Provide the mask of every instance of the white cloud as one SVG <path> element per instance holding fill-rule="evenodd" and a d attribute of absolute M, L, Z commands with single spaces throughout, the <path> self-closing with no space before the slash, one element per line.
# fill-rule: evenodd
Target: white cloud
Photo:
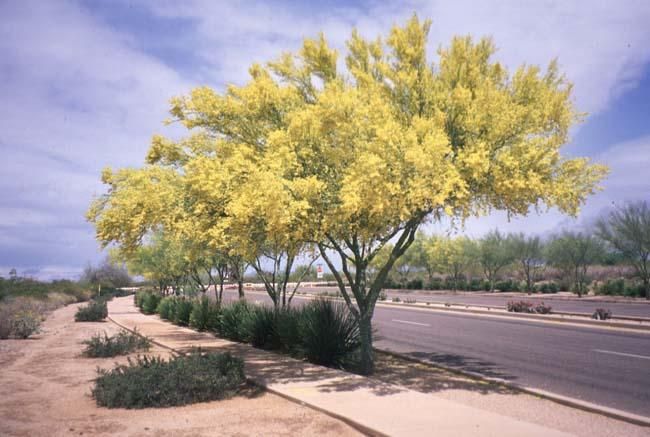
<path fill-rule="evenodd" d="M 98 180 L 102 166 L 141 165 L 152 133 L 179 134 L 175 128 L 164 128 L 160 122 L 167 117 L 168 99 L 202 83 L 222 88 L 226 82 L 244 82 L 249 64 L 274 59 L 284 50 L 297 50 L 303 37 L 322 31 L 341 52 L 353 26 L 369 37 L 385 34 L 393 24 L 403 23 L 414 11 L 433 20 L 430 42 L 432 60 L 439 45 L 448 43 L 453 34 L 492 35 L 500 48 L 497 57 L 511 67 L 526 62 L 544 65 L 557 55 L 563 69 L 574 83 L 578 108 L 593 113 L 605 110 L 617 96 L 636 85 L 650 57 L 649 37 L 650 3 L 642 1 L 616 2 L 522 2 L 513 0 L 493 2 L 387 2 L 331 7 L 324 4 L 304 5 L 290 3 L 186 1 L 181 3 L 163 0 L 140 4 L 159 17 L 188 19 L 187 32 L 155 42 L 175 45 L 198 60 L 195 72 L 147 52 L 139 38 L 155 39 L 157 35 L 119 32 L 90 12 L 92 1 L 83 7 L 73 2 L 1 2 L 0 10 L 4 25 L 0 26 L 0 150 L 6 163 L 0 175 L 0 264 L 21 266 L 66 271 L 100 256 L 91 229 L 82 216 L 92 196 L 104 190 Z M 593 214 L 618 198 L 645 196 L 650 190 L 642 175 L 649 159 L 647 139 L 618 146 L 598 157 L 614 168 L 604 192 L 591 199 L 583 215 Z M 514 220 L 504 226 L 505 216 L 497 215 L 468 223 L 467 232 L 478 233 L 498 225 L 506 230 L 552 231 L 560 223 L 573 223 L 553 211 L 545 215 Z M 638 158 L 625 158 L 632 153 Z"/>

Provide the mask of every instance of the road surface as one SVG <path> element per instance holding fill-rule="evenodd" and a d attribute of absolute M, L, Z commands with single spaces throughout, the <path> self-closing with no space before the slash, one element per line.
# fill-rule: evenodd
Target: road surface
<path fill-rule="evenodd" d="M 558 312 L 564 312 L 581 313 L 591 315 L 598 308 L 606 308 L 611 310 L 614 317 L 618 316 L 639 317 L 650 318 L 650 303 L 625 303 L 601 302 L 589 300 L 563 300 L 549 297 L 545 300 L 543 295 L 537 294 L 530 296 L 523 293 L 519 296 L 511 296 L 487 295 L 455 294 L 451 293 L 443 294 L 438 293 L 429 295 L 419 292 L 397 291 L 387 290 L 388 301 L 396 296 L 403 300 L 407 298 L 415 299 L 419 302 L 450 303 L 487 306 L 505 308 L 508 302 L 514 300 L 525 300 L 533 302 L 543 301 Z M 301 287 L 300 290 L 312 293 L 325 292 L 333 293 L 339 290 L 335 287 Z"/>
<path fill-rule="evenodd" d="M 375 346 L 490 376 L 495 376 L 540 389 L 641 415 L 650 416 L 650 333 L 638 333 L 599 328 L 571 326 L 530 321 L 512 320 L 437 311 L 425 311 L 402 308 L 377 307 L 372 321 L 377 331 Z M 262 292 L 247 291 L 247 299 L 268 302 L 268 297 Z M 297 295 L 293 302 L 301 305 L 308 299 Z"/>

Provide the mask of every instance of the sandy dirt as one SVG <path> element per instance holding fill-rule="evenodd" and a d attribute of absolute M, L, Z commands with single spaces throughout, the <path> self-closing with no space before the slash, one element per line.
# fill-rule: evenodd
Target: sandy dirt
<path fill-rule="evenodd" d="M 125 358 L 90 359 L 81 356 L 82 342 L 98 332 L 107 332 L 110 336 L 120 330 L 113 323 L 74 323 L 73 318 L 77 305 L 71 305 L 53 312 L 44 323 L 43 333 L 29 340 L 0 340 L 0 436 L 61 436 L 84 435 L 157 436 L 224 436 L 275 435 L 298 436 L 316 435 L 345 436 L 360 435 L 357 431 L 340 421 L 272 394 L 251 389 L 247 393 L 228 400 L 203 403 L 182 407 L 137 410 L 98 408 L 90 394 L 97 367 L 110 368 L 116 362 L 123 362 Z M 168 357 L 166 350 L 155 347 L 149 353 Z"/>

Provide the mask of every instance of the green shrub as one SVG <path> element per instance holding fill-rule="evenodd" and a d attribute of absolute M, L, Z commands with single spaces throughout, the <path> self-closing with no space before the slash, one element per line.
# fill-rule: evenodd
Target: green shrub
<path fill-rule="evenodd" d="M 559 289 L 558 285 L 554 282 L 546 282 L 537 287 L 536 288 L 542 293 L 556 293 L 560 290 Z"/>
<path fill-rule="evenodd" d="M 218 331 L 223 337 L 236 341 L 246 341 L 248 336 L 247 327 L 247 320 L 252 309 L 250 305 L 244 300 L 238 300 L 238 301 L 223 308 L 220 315 Z"/>
<path fill-rule="evenodd" d="M 524 301 L 511 301 L 507 303 L 507 311 L 511 312 L 524 313 L 550 314 L 552 310 L 551 306 L 546 305 L 542 302 L 534 306 L 532 303 Z"/>
<path fill-rule="evenodd" d="M 611 319 L 612 315 L 612 314 L 611 310 L 602 308 L 599 308 L 595 310 L 595 311 L 592 315 L 592 319 L 601 320 L 606 320 Z"/>
<path fill-rule="evenodd" d="M 172 297 L 164 297 L 159 303 L 156 309 L 156 311 L 162 319 L 167 320 L 172 320 L 175 309 L 175 299 Z"/>
<path fill-rule="evenodd" d="M 352 356 L 358 349 L 360 345 L 360 337 L 358 323 L 345 305 L 322 299 L 317 299 L 306 305 L 302 313 L 300 328 L 303 353 L 308 360 L 316 364 L 335 367 L 343 367 L 351 361 Z"/>
<path fill-rule="evenodd" d="M 105 301 L 90 301 L 86 306 L 79 307 L 75 315 L 75 322 L 90 322 L 101 321 L 105 319 L 108 315 L 107 305 Z"/>
<path fill-rule="evenodd" d="M 276 315 L 274 330 L 273 348 L 282 350 L 284 352 L 290 353 L 294 355 L 301 355 L 301 321 L 304 314 L 304 308 L 296 308 L 290 307 L 280 310 Z"/>
<path fill-rule="evenodd" d="M 98 334 L 83 342 L 86 346 L 83 355 L 87 357 L 97 358 L 98 357 L 113 357 L 119 355 L 125 355 L 140 350 L 149 350 L 151 346 L 150 340 L 137 334 L 123 330 L 113 336 L 108 336 L 104 331 L 104 335 Z"/>
<path fill-rule="evenodd" d="M 401 302 L 401 299 L 398 297 L 394 297 L 390 300 L 392 300 L 392 302 Z"/>
<path fill-rule="evenodd" d="M 98 405 L 110 408 L 137 408 L 177 406 L 228 398 L 235 394 L 245 382 L 242 360 L 227 354 L 212 353 L 203 355 L 198 350 L 188 355 L 171 358 L 167 361 L 157 357 L 138 357 L 136 361 L 129 359 L 128 365 L 119 365 L 111 370 L 100 370 L 91 394 Z"/>
<path fill-rule="evenodd" d="M 265 306 L 260 306 L 252 309 L 244 322 L 246 324 L 245 328 L 247 332 L 245 340 L 249 342 L 255 347 L 267 349 L 279 349 L 279 342 L 276 337 L 275 327 L 276 323 L 276 312 L 273 307 Z"/>
<path fill-rule="evenodd" d="M 387 299 L 387 295 L 385 291 L 381 291 L 379 297 L 379 301 L 386 301 Z"/>
<path fill-rule="evenodd" d="M 162 299 L 162 296 L 156 292 L 145 293 L 142 299 L 142 305 L 141 309 L 143 313 L 148 314 L 155 314 L 158 305 Z"/>
<path fill-rule="evenodd" d="M 173 323 L 182 326 L 188 326 L 192 309 L 192 301 L 183 297 L 175 298 L 174 312 L 172 319 Z"/>
<path fill-rule="evenodd" d="M 505 281 L 499 281 L 495 284 L 494 288 L 502 292 L 521 291 L 520 285 L 519 282 L 509 279 Z"/>
<path fill-rule="evenodd" d="M 422 289 L 424 285 L 422 279 L 418 278 L 410 280 L 409 280 L 406 285 L 407 290 L 408 289 Z"/>
<path fill-rule="evenodd" d="M 210 314 L 210 301 L 207 296 L 203 296 L 199 299 L 196 299 L 192 304 L 192 310 L 190 313 L 190 327 L 199 331 L 205 331 L 208 327 L 209 320 Z"/>
<path fill-rule="evenodd" d="M 41 315 L 32 311 L 21 311 L 14 315 L 11 321 L 11 333 L 18 338 L 25 339 L 34 334 L 40 332 L 41 319 Z"/>

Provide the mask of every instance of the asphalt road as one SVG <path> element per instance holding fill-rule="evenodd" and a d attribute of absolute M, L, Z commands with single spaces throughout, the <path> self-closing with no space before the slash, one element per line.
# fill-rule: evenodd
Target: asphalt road
<path fill-rule="evenodd" d="M 650 417 L 650 334 L 636 333 L 606 329 L 493 318 L 480 316 L 396 308 L 377 307 L 373 321 L 377 332 L 375 346 L 490 376 L 495 376 L 529 386 Z M 249 292 L 246 297 L 251 300 L 267 301 L 265 294 Z M 302 304 L 306 298 L 295 296 L 295 303 Z"/>
<path fill-rule="evenodd" d="M 558 312 L 584 313 L 590 315 L 598 308 L 606 308 L 611 310 L 614 317 L 621 316 L 650 318 L 650 303 L 626 303 L 600 302 L 589 300 L 563 300 L 546 297 L 540 294 L 529 296 L 523 293 L 517 297 L 493 295 L 495 296 L 459 294 L 438 294 L 428 295 L 417 291 L 408 292 L 388 290 L 387 295 L 389 300 L 393 297 L 399 297 L 403 300 L 406 298 L 415 299 L 419 302 L 450 303 L 487 306 L 505 308 L 508 302 L 514 300 L 525 300 L 533 302 L 543 301 Z M 301 287 L 300 290 L 315 293 L 326 291 L 331 293 L 339 290 L 334 287 Z"/>

